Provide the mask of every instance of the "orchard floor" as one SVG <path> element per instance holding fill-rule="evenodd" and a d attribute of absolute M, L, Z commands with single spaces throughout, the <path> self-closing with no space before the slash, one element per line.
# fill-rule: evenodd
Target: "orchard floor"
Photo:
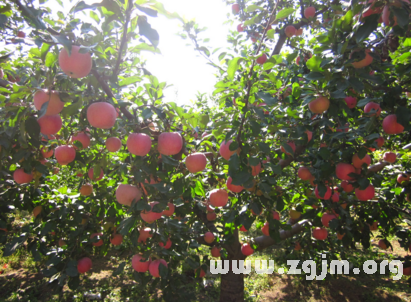
<path fill-rule="evenodd" d="M 175 281 L 174 295 L 166 299 L 161 298 L 162 293 L 158 286 L 153 286 L 149 283 L 146 287 L 142 287 L 132 277 L 130 263 L 131 255 L 120 251 L 111 252 L 105 256 L 94 256 L 92 273 L 82 277 L 79 287 L 73 291 L 66 285 L 62 288 L 58 286 L 57 282 L 49 283 L 47 279 L 43 279 L 41 273 L 35 273 L 38 266 L 25 252 L 21 251 L 10 257 L 6 258 L 0 257 L 0 301 L 134 301 L 218 301 L 219 289 L 219 279 L 205 278 L 212 283 L 206 286 L 203 279 L 196 279 L 192 270 L 184 273 L 175 274 Z M 392 276 L 370 275 L 363 274 L 357 275 L 341 275 L 337 278 L 331 278 L 324 281 L 307 281 L 292 275 L 274 273 L 270 275 L 258 275 L 254 272 L 245 279 L 245 287 L 246 301 L 319 301 L 323 302 L 334 301 L 338 302 L 397 301 L 411 301 L 411 289 L 405 276 L 399 281 L 392 280 Z M 113 272 L 123 260 L 127 263 L 124 273 L 113 277 Z M 408 255 L 394 240 L 394 254 L 398 256 Z M 266 252 L 267 257 L 255 256 L 250 259 L 267 259 L 281 251 L 274 250 Z M 367 258 L 370 254 L 363 254 L 364 258 L 359 257 L 359 262 Z M 374 246 L 371 252 L 376 253 L 382 253 Z"/>

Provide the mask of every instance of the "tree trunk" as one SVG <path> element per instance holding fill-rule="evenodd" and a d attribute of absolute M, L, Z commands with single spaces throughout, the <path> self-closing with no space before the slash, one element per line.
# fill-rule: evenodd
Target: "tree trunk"
<path fill-rule="evenodd" d="M 233 274 L 231 267 L 231 262 L 230 264 L 230 271 L 226 274 L 221 274 L 220 298 L 219 302 L 244 302 L 244 274 Z"/>

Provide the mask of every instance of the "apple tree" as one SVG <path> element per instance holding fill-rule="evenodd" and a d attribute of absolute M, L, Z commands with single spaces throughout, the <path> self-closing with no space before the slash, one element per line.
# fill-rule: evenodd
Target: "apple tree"
<path fill-rule="evenodd" d="M 5 257 L 24 246 L 37 262 L 45 258 L 43 275 L 61 285 L 77 288 L 82 274 L 91 270 L 93 257 L 127 241 L 134 256 L 130 261 L 135 281 L 152 287 L 160 282 L 164 295 L 178 298 L 180 294 L 173 286 L 173 275 L 184 261 L 196 270 L 196 276 L 202 277 L 212 257 L 238 261 L 273 245 L 285 248 L 293 259 L 321 261 L 321 251 L 327 251 L 329 260 L 344 259 L 359 245 L 368 250 L 375 230 L 379 230 L 380 249 L 387 249 L 391 244 L 386 238 L 396 234 L 403 249 L 411 247 L 411 233 L 402 223 L 410 214 L 409 134 L 411 113 L 409 109 L 410 77 L 409 51 L 411 44 L 409 25 L 410 4 L 408 0 L 358 2 L 326 1 L 226 1 L 232 8 L 231 19 L 236 28 L 227 38 L 233 46 L 227 50 L 212 49 L 205 43 L 199 26 L 167 11 L 160 2 L 113 0 L 87 4 L 83 1 L 73 4 L 69 13 L 53 12 L 44 0 L 39 4 L 0 0 L 0 24 L 4 47 L 0 54 L 1 150 L 1 195 L 0 236 Z M 199 97 L 194 107 L 162 101 L 166 86 L 147 70 L 140 55 L 144 51 L 158 52 L 161 38 L 149 22 L 159 14 L 183 22 L 183 36 L 216 68 L 214 106 Z M 233 274 L 231 270 L 221 276 L 220 301 L 244 301 L 244 274 Z M 17 210 L 33 212 L 33 220 L 18 230 L 11 229 Z M 210 246 L 210 258 L 194 256 L 200 245 Z M 261 230 L 261 236 L 252 238 L 246 234 L 253 224 Z M 404 261 L 404 275 L 411 274 L 410 262 Z M 125 265 L 123 261 L 115 272 L 120 274 Z"/>

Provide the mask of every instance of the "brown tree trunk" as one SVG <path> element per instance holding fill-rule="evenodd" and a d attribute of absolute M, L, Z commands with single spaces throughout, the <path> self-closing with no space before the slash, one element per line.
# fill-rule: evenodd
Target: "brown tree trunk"
<path fill-rule="evenodd" d="M 230 269 L 228 273 L 221 275 L 220 298 L 219 302 L 244 302 L 244 274 L 234 274 L 231 269 L 231 262 L 230 264 Z"/>

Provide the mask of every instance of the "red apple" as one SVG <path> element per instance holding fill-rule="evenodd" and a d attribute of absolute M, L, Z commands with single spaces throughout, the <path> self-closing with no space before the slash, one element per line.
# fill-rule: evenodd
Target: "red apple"
<path fill-rule="evenodd" d="M 117 116 L 117 112 L 114 106 L 109 103 L 105 102 L 95 102 L 90 105 L 87 110 L 87 119 L 91 126 L 102 129 L 110 129 L 114 126 Z"/>
<path fill-rule="evenodd" d="M 396 154 L 391 152 L 386 152 L 384 155 L 383 159 L 388 162 L 391 163 L 395 163 L 396 159 Z"/>
<path fill-rule="evenodd" d="M 158 143 L 157 148 L 160 154 L 166 155 L 168 156 L 178 154 L 181 150 L 183 146 L 183 139 L 180 133 L 176 132 L 172 132 L 168 133 L 161 133 L 158 138 Z"/>
<path fill-rule="evenodd" d="M 237 193 L 241 192 L 244 188 L 243 186 L 238 185 L 234 185 L 230 184 L 232 183 L 232 178 L 233 177 L 229 176 L 226 183 L 227 187 L 227 189 L 235 193 Z"/>
<path fill-rule="evenodd" d="M 47 115 L 43 116 L 37 120 L 39 125 L 40 125 L 40 132 L 45 135 L 53 135 L 57 133 L 62 127 L 62 120 L 60 116 L 61 115 L 55 114 L 57 115 Z"/>
<path fill-rule="evenodd" d="M 148 271 L 150 263 L 150 261 L 145 261 L 146 259 L 141 256 L 142 255 L 137 254 L 133 256 L 132 261 L 132 266 L 135 271 L 143 273 Z"/>
<path fill-rule="evenodd" d="M 203 171 L 206 167 L 207 161 L 207 159 L 204 153 L 196 152 L 198 153 L 189 154 L 186 159 L 185 162 L 187 168 L 190 173 L 195 173 Z"/>
<path fill-rule="evenodd" d="M 382 125 L 384 132 L 388 134 L 399 134 L 403 132 L 404 131 L 404 127 L 400 124 L 397 121 L 397 117 L 395 114 L 391 114 L 384 118 Z"/>
<path fill-rule="evenodd" d="M 308 19 L 314 17 L 315 15 L 316 10 L 315 7 L 311 6 L 306 8 L 305 7 L 304 13 L 304 17 Z"/>
<path fill-rule="evenodd" d="M 355 168 L 353 165 L 345 163 L 340 163 L 336 165 L 336 174 L 339 179 L 344 180 L 353 180 L 353 178 L 348 174 L 355 173 Z"/>
<path fill-rule="evenodd" d="M 25 172 L 23 168 L 21 168 L 14 171 L 13 176 L 14 181 L 18 184 L 22 184 L 31 182 L 33 179 L 33 175 Z"/>
<path fill-rule="evenodd" d="M 320 199 L 327 200 L 331 198 L 332 192 L 331 188 L 327 186 L 326 187 L 327 189 L 323 197 L 322 198 L 319 194 L 318 186 L 316 186 L 315 189 L 315 193 L 316 197 Z"/>
<path fill-rule="evenodd" d="M 239 32 L 243 32 L 244 30 L 242 23 L 241 25 L 240 23 L 237 27 L 237 31 Z"/>
<path fill-rule="evenodd" d="M 228 194 L 226 190 L 222 189 L 215 189 L 211 191 L 209 197 L 210 204 L 215 207 L 223 207 L 227 204 L 228 200 Z"/>
<path fill-rule="evenodd" d="M 295 35 L 296 31 L 295 27 L 293 25 L 289 25 L 287 26 L 286 26 L 284 31 L 287 37 L 291 37 Z"/>
<path fill-rule="evenodd" d="M 215 239 L 215 238 L 214 234 L 210 232 L 206 232 L 204 236 L 204 241 L 207 243 L 211 244 Z"/>
<path fill-rule="evenodd" d="M 58 147 L 57 147 L 54 152 L 55 153 L 55 157 L 57 161 L 60 165 L 67 165 L 73 161 L 75 161 L 74 160 L 76 156 L 76 151 L 73 146 L 67 145 L 62 145 Z"/>
<path fill-rule="evenodd" d="M 267 60 L 267 57 L 265 53 L 264 53 L 256 59 L 256 62 L 260 65 L 264 64 Z"/>
<path fill-rule="evenodd" d="M 330 106 L 330 102 L 328 98 L 323 96 L 321 96 L 309 103 L 308 106 L 310 110 L 312 113 L 321 114 L 327 110 L 328 110 L 329 106 Z"/>
<path fill-rule="evenodd" d="M 325 240 L 327 238 L 328 234 L 327 229 L 318 227 L 314 229 L 312 233 L 313 237 L 318 240 Z"/>
<path fill-rule="evenodd" d="M 37 110 L 40 110 L 43 104 L 47 102 L 48 102 L 47 109 L 45 115 L 55 115 L 60 113 L 64 107 L 64 104 L 60 99 L 58 92 L 54 91 L 55 90 L 50 91 L 46 90 L 39 90 L 34 94 L 33 98 L 33 102 Z"/>
<path fill-rule="evenodd" d="M 221 143 L 219 152 L 222 157 L 227 160 L 229 160 L 232 154 L 233 155 L 236 151 L 237 150 L 232 151 L 231 152 L 229 148 L 230 144 L 234 141 L 230 140 L 226 142 L 224 141 Z"/>
<path fill-rule="evenodd" d="M 122 184 L 121 184 L 117 187 L 116 191 L 115 196 L 116 194 L 116 199 L 120 204 L 130 206 L 133 200 L 139 201 L 140 200 L 142 196 L 142 192 L 136 187 L 132 185 Z"/>
<path fill-rule="evenodd" d="M 77 269 L 80 274 L 86 273 L 88 271 L 92 268 L 92 262 L 90 258 L 86 257 L 85 257 L 81 259 L 79 259 L 77 265 Z"/>
<path fill-rule="evenodd" d="M 364 59 L 361 60 L 356 62 L 352 62 L 353 67 L 357 69 L 365 67 L 369 65 L 373 62 L 373 57 L 368 53 L 372 52 L 368 49 L 365 50 L 366 55 Z M 360 50 L 356 50 L 351 53 L 350 58 L 351 58 L 353 54 Z"/>
<path fill-rule="evenodd" d="M 368 114 L 370 116 L 380 116 L 381 110 L 381 109 L 380 105 L 374 102 L 370 102 L 366 104 L 364 108 L 364 112 Z M 372 112 L 372 113 L 369 112 L 373 111 Z"/>
<path fill-rule="evenodd" d="M 109 152 L 116 152 L 120 150 L 122 145 L 121 140 L 119 138 L 115 137 L 111 137 L 107 139 L 105 143 L 106 147 Z"/>
<path fill-rule="evenodd" d="M 159 203 L 160 202 L 154 201 L 149 203 L 149 204 L 151 208 L 150 212 L 145 210 L 140 212 L 140 215 L 143 220 L 148 223 L 152 223 L 157 220 L 161 218 L 162 214 L 162 212 L 154 212 L 153 209 L 155 205 Z"/>
<path fill-rule="evenodd" d="M 163 266 L 168 267 L 167 262 L 163 259 L 159 259 L 152 261 L 149 265 L 149 273 L 154 277 L 158 278 L 160 277 L 159 270 L 159 266 L 161 265 L 165 265 Z"/>
<path fill-rule="evenodd" d="M 346 98 L 344 99 L 347 105 L 347 107 L 351 109 L 356 107 L 357 102 L 357 98 L 350 96 L 346 96 L 348 97 L 344 97 Z"/>
<path fill-rule="evenodd" d="M 305 167 L 300 167 L 298 171 L 298 177 L 305 181 L 310 179 L 312 176 L 312 175 L 309 169 Z"/>
<path fill-rule="evenodd" d="M 129 152 L 135 155 L 140 156 L 145 156 L 150 152 L 152 144 L 150 136 L 144 133 L 134 133 L 130 134 L 127 140 L 127 148 Z"/>
<path fill-rule="evenodd" d="M 359 201 L 367 201 L 375 197 L 375 190 L 373 186 L 371 185 L 369 185 L 366 189 L 362 190 L 360 188 L 356 188 L 355 190 L 355 194 Z"/>
<path fill-rule="evenodd" d="M 362 168 L 362 165 L 365 163 L 367 166 L 371 164 L 371 158 L 367 153 L 364 157 L 360 159 L 358 155 L 359 154 L 355 154 L 352 158 L 352 163 L 354 167 L 358 169 Z"/>
<path fill-rule="evenodd" d="M 247 243 L 243 243 L 241 247 L 241 251 L 243 255 L 248 256 L 254 253 L 254 251 L 252 247 Z"/>
<path fill-rule="evenodd" d="M 73 78 L 82 78 L 86 76 L 90 73 L 92 66 L 92 61 L 91 54 L 87 52 L 87 53 L 79 53 L 80 47 L 78 46 L 72 45 L 71 50 L 71 54 L 70 56 L 65 48 L 60 51 L 58 61 L 59 59 L 59 64 L 64 73 Z"/>
<path fill-rule="evenodd" d="M 322 216 L 321 221 L 323 225 L 323 226 L 328 227 L 329 227 L 329 222 L 334 219 L 338 219 L 337 218 L 335 215 L 327 213 L 324 213 Z"/>

